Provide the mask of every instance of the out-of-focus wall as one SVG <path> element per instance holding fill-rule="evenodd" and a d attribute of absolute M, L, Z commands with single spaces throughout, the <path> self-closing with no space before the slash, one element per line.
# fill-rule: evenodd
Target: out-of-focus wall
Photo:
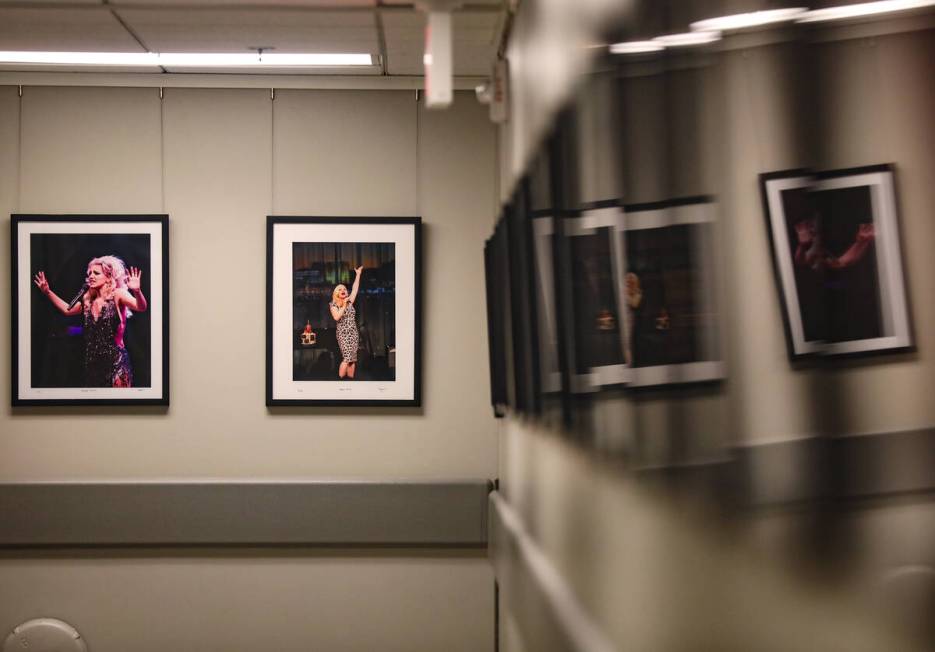
<path fill-rule="evenodd" d="M 158 88 L 24 87 L 21 101 L 15 87 L 0 87 L 0 213 L 168 213 L 170 217 L 171 405 L 167 410 L 103 408 L 11 409 L 8 400 L 0 408 L 0 482 L 214 480 L 218 481 L 348 479 L 488 479 L 497 474 L 495 426 L 489 409 L 482 246 L 496 200 L 495 131 L 473 94 L 457 93 L 454 106 L 445 112 L 425 112 L 413 91 L 279 91 L 271 102 L 269 89 L 167 89 L 161 104 Z M 31 617 L 53 616 L 72 621 L 95 651 L 212 649 L 485 650 L 493 646 L 493 584 L 488 562 L 475 551 L 333 550 L 324 553 L 293 548 L 289 551 L 149 550 L 129 552 L 5 552 L 0 558 L 0 633 Z M 265 231 L 268 214 L 341 216 L 422 215 L 424 227 L 423 409 L 269 409 L 264 405 Z M 0 320 L 0 340 L 9 343 L 10 319 Z M 9 369 L 9 345 L 0 346 L 0 367 Z M 9 373 L 0 376 L 0 395 L 10 396 Z M 0 287 L 9 288 L 9 265 L 0 267 Z M 0 248 L 9 252 L 9 228 L 0 230 Z M 2 293 L 0 312 L 10 314 L 9 293 Z"/>
<path fill-rule="evenodd" d="M 931 300 L 935 276 L 930 249 L 935 237 L 930 208 L 935 202 L 935 189 L 930 181 L 935 173 L 935 131 L 930 116 L 935 114 L 935 87 L 932 82 L 935 41 L 931 29 L 828 42 L 811 46 L 820 85 L 811 101 L 821 142 L 815 149 L 820 169 L 838 169 L 878 163 L 895 163 L 903 253 L 917 352 L 839 364 L 819 370 L 793 369 L 787 359 L 780 310 L 755 174 L 801 166 L 794 149 L 797 141 L 793 115 L 785 111 L 797 68 L 791 60 L 792 47 L 779 45 L 727 52 L 723 64 L 729 103 L 725 121 L 730 130 L 730 166 L 725 181 L 726 214 L 731 255 L 728 292 L 733 310 L 731 372 L 740 417 L 736 429 L 744 441 L 760 441 L 817 434 L 823 426 L 839 433 L 877 433 L 935 426 L 935 406 L 926 390 L 935 379 L 935 317 Z M 838 396 L 844 403 L 822 407 L 821 396 Z"/>
<path fill-rule="evenodd" d="M 902 21 L 881 30 L 839 31 L 815 48 L 819 79 L 828 80 L 812 103 L 823 136 L 818 164 L 826 169 L 895 162 L 905 265 L 918 351 L 803 371 L 789 363 L 757 178 L 760 173 L 802 165 L 802 130 L 790 108 L 801 99 L 795 46 L 745 36 L 725 42 L 722 52 L 668 76 L 669 87 L 649 70 L 629 83 L 622 191 L 627 201 L 650 201 L 687 194 L 715 193 L 720 209 L 719 263 L 728 379 L 716 392 L 635 400 L 607 399 L 605 424 L 616 424 L 620 438 L 643 437 L 647 447 L 666 447 L 679 436 L 708 438 L 699 451 L 730 443 L 745 446 L 824 433 L 871 434 L 935 427 L 929 388 L 935 374 L 935 316 L 929 303 L 935 271 L 929 250 L 935 242 L 930 206 L 935 205 L 935 87 L 932 83 L 935 39 L 931 29 L 910 31 Z M 925 570 L 935 567 L 935 516 L 929 495 L 882 497 L 826 512 L 782 508 L 745 512 L 742 518 L 722 521 L 716 511 L 645 484 L 638 475 L 525 418 L 510 417 L 500 427 L 500 491 L 531 538 L 589 618 L 616 649 L 665 650 L 844 650 L 925 649 L 916 637 L 935 599 L 935 589 Z M 515 119 L 500 132 L 501 160 L 515 163 L 502 174 L 501 197 L 508 197 L 521 161 L 526 161 L 541 142 L 542 128 L 576 89 L 571 85 L 551 103 L 514 102 Z M 505 650 L 564 649 L 558 642 L 542 648 L 529 594 L 501 593 L 501 640 Z M 677 142 L 702 152 L 695 167 L 659 148 L 661 131 L 673 125 L 663 109 L 664 99 L 697 114 L 701 132 Z M 522 7 L 507 55 L 524 58 L 538 47 L 534 26 L 542 17 L 523 14 Z M 498 576 L 515 587 L 519 560 L 497 548 Z M 589 70 L 586 57 L 570 46 L 566 60 L 576 63 L 579 81 Z M 834 563 L 815 549 L 846 541 Z M 512 69 L 514 88 L 527 89 L 525 65 Z M 821 396 L 835 396 L 836 402 L 822 406 Z M 554 51 L 543 62 L 564 56 Z"/>

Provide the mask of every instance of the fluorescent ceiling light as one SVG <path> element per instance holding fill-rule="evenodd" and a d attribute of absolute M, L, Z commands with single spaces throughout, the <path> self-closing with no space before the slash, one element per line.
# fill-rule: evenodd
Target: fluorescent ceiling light
<path fill-rule="evenodd" d="M 722 34 L 718 31 L 697 31 L 693 32 L 660 36 L 653 39 L 653 41 L 666 47 L 682 47 L 702 45 L 719 41 Z"/>
<path fill-rule="evenodd" d="M 263 53 L 260 65 L 281 66 L 321 66 L 332 67 L 355 66 L 367 66 L 374 65 L 372 54 L 338 53 L 297 54 L 277 53 Z"/>
<path fill-rule="evenodd" d="M 630 42 L 623 42 L 610 45 L 609 50 L 612 54 L 637 54 L 655 52 L 664 50 L 665 46 L 659 43 L 652 41 L 632 41 Z"/>
<path fill-rule="evenodd" d="M 880 0 L 873 2 L 868 2 L 808 11 L 797 21 L 804 23 L 846 19 L 930 7 L 935 6 L 935 0 Z"/>
<path fill-rule="evenodd" d="M 692 23 L 690 27 L 692 31 L 725 31 L 738 30 L 789 21 L 801 16 L 807 12 L 807 8 L 791 8 L 757 11 L 707 19 Z"/>
<path fill-rule="evenodd" d="M 371 54 L 318 54 L 244 53 L 150 53 L 74 52 L 0 52 L 0 64 L 15 63 L 58 65 L 150 66 L 216 68 L 231 67 L 255 67 L 262 68 L 285 67 L 341 67 L 374 65 Z"/>
<path fill-rule="evenodd" d="M 60 65 L 104 65 L 127 66 L 158 66 L 157 54 L 151 53 L 124 53 L 102 52 L 32 52 L 0 51 L 0 63 L 22 63 Z"/>

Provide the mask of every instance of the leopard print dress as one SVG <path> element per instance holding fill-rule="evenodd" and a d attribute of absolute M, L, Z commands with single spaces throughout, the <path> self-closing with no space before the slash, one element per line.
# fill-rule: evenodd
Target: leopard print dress
<path fill-rule="evenodd" d="M 350 364 L 357 362 L 359 343 L 359 335 L 355 318 L 356 311 L 353 303 L 347 303 L 345 312 L 341 319 L 337 320 L 336 334 L 338 343 L 341 351 L 343 362 Z M 341 309 L 336 303 L 332 302 L 331 305 L 337 309 Z"/>

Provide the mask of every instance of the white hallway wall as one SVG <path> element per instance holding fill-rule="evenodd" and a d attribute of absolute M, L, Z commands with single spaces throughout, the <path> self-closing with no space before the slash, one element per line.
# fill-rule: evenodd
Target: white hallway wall
<path fill-rule="evenodd" d="M 616 649 L 665 651 L 702 650 L 910 650 L 931 648 L 890 625 L 901 618 L 931 622 L 924 599 L 899 601 L 888 594 L 887 581 L 900 571 L 935 564 L 935 510 L 928 494 L 872 504 L 838 514 L 848 530 L 852 563 L 846 575 L 824 582 L 801 571 L 802 535 L 808 525 L 795 509 L 759 513 L 740 529 L 724 531 L 701 510 L 654 491 L 590 451 L 526 419 L 507 418 L 500 427 L 500 489 L 541 551 L 570 587 L 581 606 Z M 711 80 L 720 112 L 716 123 L 724 137 L 722 178 L 728 303 L 729 375 L 722 396 L 641 402 L 643 432 L 664 443 L 670 431 L 667 416 L 679 409 L 691 415 L 692 436 L 728 429 L 732 440 L 747 445 L 812 435 L 818 430 L 809 390 L 814 374 L 789 366 L 757 186 L 758 173 L 793 166 L 793 126 L 782 112 L 795 74 L 784 47 L 752 47 L 723 53 Z M 825 167 L 838 168 L 889 162 L 896 163 L 905 262 L 918 352 L 843 365 L 823 380 L 851 399 L 838 424 L 843 432 L 859 434 L 930 428 L 935 424 L 931 385 L 935 371 L 932 293 L 934 139 L 933 31 L 898 31 L 887 34 L 831 41 L 820 48 L 815 62 L 834 82 L 821 98 L 836 110 L 826 132 Z M 524 64 L 534 45 L 530 25 L 550 31 L 520 11 L 510 47 L 514 118 L 501 133 L 501 197 L 506 198 L 539 141 L 553 103 L 526 101 L 539 81 Z M 524 611 L 529 601 L 501 591 L 500 610 L 503 651 L 520 652 L 549 649 Z M 634 96 L 647 110 L 632 127 L 646 139 L 637 147 L 640 163 L 653 156 L 653 97 L 647 93 Z M 645 168 L 631 173 L 629 190 L 646 188 Z M 616 424 L 626 424 L 626 405 L 614 405 L 621 415 Z M 555 88 L 539 97 L 562 95 Z"/>
<path fill-rule="evenodd" d="M 271 102 L 269 90 L 166 89 L 163 101 L 155 88 L 25 88 L 21 100 L 15 87 L 0 87 L 0 210 L 4 213 L 168 213 L 170 217 L 171 405 L 168 409 L 12 409 L 7 402 L 0 409 L 0 481 L 219 479 L 436 479 L 493 478 L 498 470 L 495 427 L 489 410 L 482 246 L 496 201 L 495 134 L 484 109 L 465 93 L 448 112 L 424 112 L 412 91 L 279 91 Z M 52 615 L 72 620 L 95 650 L 308 650 L 490 650 L 493 639 L 493 586 L 487 559 L 475 552 L 247 551 L 149 551 L 128 554 L 4 552 L 0 557 L 0 632 L 29 617 Z M 270 214 L 356 216 L 421 215 L 424 222 L 423 409 L 267 409 L 264 404 L 265 298 L 265 216 Z M 9 368 L 9 346 L 0 347 L 0 367 Z M 0 293 L 0 312 L 10 314 L 9 294 Z M 9 396 L 9 374 L 0 376 L 0 395 Z M 0 341 L 9 341 L 9 320 L 1 320 Z M 9 252 L 9 229 L 1 230 L 0 248 Z M 9 287 L 9 266 L 1 266 L 0 286 Z"/>

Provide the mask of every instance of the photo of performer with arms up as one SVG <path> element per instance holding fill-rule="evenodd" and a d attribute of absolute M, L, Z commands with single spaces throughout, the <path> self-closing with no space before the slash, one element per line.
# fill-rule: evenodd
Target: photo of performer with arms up
<path fill-rule="evenodd" d="M 267 223 L 267 406 L 306 405 L 410 405 L 421 400 L 418 387 L 420 365 L 418 308 L 420 295 L 419 218 L 353 218 L 270 216 Z M 404 284 L 398 296 L 397 276 Z M 398 334 L 404 339 L 398 349 Z"/>
<path fill-rule="evenodd" d="M 346 392 L 352 391 L 344 381 L 353 381 L 357 384 L 392 381 L 395 376 L 395 251 L 393 243 L 333 243 L 297 242 L 293 244 L 291 341 L 292 347 L 292 380 L 299 381 L 341 382 Z"/>
<path fill-rule="evenodd" d="M 143 312 L 147 310 L 148 304 L 141 287 L 141 270 L 135 267 L 127 268 L 123 260 L 112 254 L 94 258 L 87 265 L 85 282 L 78 294 L 69 304 L 51 289 L 44 271 L 39 270 L 32 280 L 42 294 L 46 296 L 55 308 L 66 316 L 82 315 L 85 346 L 84 365 L 84 387 L 133 387 L 133 375 L 130 357 L 124 342 L 128 320 L 134 312 Z"/>
<path fill-rule="evenodd" d="M 346 377 L 353 380 L 355 376 L 360 338 L 356 320 L 356 313 L 354 303 L 358 294 L 363 267 L 359 266 L 355 268 L 355 276 L 349 296 L 346 286 L 342 284 L 337 285 L 333 292 L 330 307 L 331 314 L 336 323 L 336 335 L 342 358 L 338 371 L 338 376 L 342 379 Z"/>

